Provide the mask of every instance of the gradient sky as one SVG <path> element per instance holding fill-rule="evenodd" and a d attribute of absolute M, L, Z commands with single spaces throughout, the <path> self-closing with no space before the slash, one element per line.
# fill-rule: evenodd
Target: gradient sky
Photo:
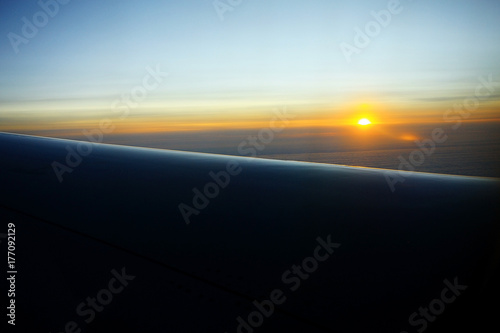
<path fill-rule="evenodd" d="M 129 0 L 72 0 L 59 8 L 59 12 L 26 44 L 20 44 L 18 54 L 14 50 L 7 35 L 11 32 L 22 36 L 23 16 L 30 21 L 40 8 L 36 1 L 7 0 L 0 3 L 0 64 L 0 130 L 25 126 L 35 126 L 37 122 L 58 122 L 60 127 L 83 123 L 109 115 L 112 102 L 142 82 L 147 67 L 159 67 L 170 74 L 133 112 L 134 120 L 147 131 L 147 118 L 208 122 L 222 119 L 241 123 L 260 113 L 269 114 L 271 108 L 285 105 L 297 108 L 302 114 L 333 113 L 344 114 L 364 103 L 379 105 L 402 115 L 439 112 L 474 92 L 478 77 L 492 74 L 496 82 L 500 77 L 500 0 L 401 0 L 402 13 L 392 16 L 391 23 L 348 63 L 339 46 L 343 42 L 354 44 L 355 27 L 363 28 L 373 18 L 370 13 L 386 9 L 388 1 L 368 0 L 302 0 L 244 0 L 220 19 L 211 0 L 168 1 L 164 0 L 133 1 Z M 500 118 L 497 108 L 500 90 L 483 110 L 493 113 L 489 118 Z"/>

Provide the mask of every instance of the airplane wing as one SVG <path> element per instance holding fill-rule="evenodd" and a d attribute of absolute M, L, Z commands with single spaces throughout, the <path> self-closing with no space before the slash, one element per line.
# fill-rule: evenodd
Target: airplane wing
<path fill-rule="evenodd" d="M 129 147 L 0 133 L 0 246 L 4 263 L 3 324 L 14 332 L 191 332 L 429 332 L 452 332 L 459 328 L 473 330 L 498 328 L 500 234 L 498 214 L 499 179 L 398 172 L 404 179 L 393 193 L 388 185 L 386 170 Z"/>

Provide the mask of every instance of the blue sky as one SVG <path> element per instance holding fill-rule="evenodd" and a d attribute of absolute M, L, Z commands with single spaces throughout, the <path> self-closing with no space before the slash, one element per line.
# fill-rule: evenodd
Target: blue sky
<path fill-rule="evenodd" d="M 312 0 L 244 0 L 220 20 L 211 0 L 184 1 L 74 0 L 59 6 L 59 12 L 26 44 L 20 44 L 18 54 L 14 50 L 7 35 L 12 32 L 22 36 L 23 16 L 32 21 L 33 15 L 41 10 L 36 1 L 9 1 L 0 4 L 0 60 L 1 66 L 0 89 L 0 115 L 15 112 L 46 112 L 79 109 L 105 110 L 116 97 L 141 82 L 147 67 L 159 66 L 170 74 L 167 80 L 148 97 L 148 105 L 159 107 L 168 114 L 171 105 L 179 106 L 184 103 L 199 112 L 227 103 L 244 106 L 262 103 L 336 103 L 353 94 L 378 94 L 393 99 L 408 99 L 466 94 L 473 87 L 479 75 L 500 75 L 500 2 L 492 0 L 401 0 L 402 13 L 392 16 L 391 23 L 372 39 L 369 45 L 347 62 L 339 46 L 342 42 L 353 43 L 356 27 L 364 28 L 373 18 L 370 13 L 386 9 L 389 1 L 367 0 L 350 1 Z"/>

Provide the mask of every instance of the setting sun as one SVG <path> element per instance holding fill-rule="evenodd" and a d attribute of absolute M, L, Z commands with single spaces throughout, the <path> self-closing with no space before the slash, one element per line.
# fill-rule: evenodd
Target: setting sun
<path fill-rule="evenodd" d="M 358 123 L 359 125 L 363 125 L 363 126 L 371 124 L 370 120 L 366 119 L 367 118 L 363 118 L 359 120 Z"/>

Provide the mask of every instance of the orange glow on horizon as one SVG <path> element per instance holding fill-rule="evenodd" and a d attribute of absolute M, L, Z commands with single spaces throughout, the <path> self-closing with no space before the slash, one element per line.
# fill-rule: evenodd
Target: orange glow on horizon
<path fill-rule="evenodd" d="M 260 105 L 256 107 L 225 109 L 221 111 L 211 110 L 210 112 L 190 109 L 185 111 L 167 112 L 168 109 L 158 108 L 147 108 L 135 110 L 122 120 L 116 115 L 92 109 L 81 112 L 53 112 L 48 115 L 34 117 L 35 111 L 9 112 L 0 125 L 0 131 L 19 133 L 25 132 L 38 133 L 52 133 L 56 135 L 81 135 L 83 130 L 98 129 L 102 120 L 110 121 L 114 128 L 111 134 L 141 134 L 185 132 L 246 130 L 268 128 L 272 126 L 271 122 L 276 116 L 275 110 L 287 109 L 286 114 L 292 115 L 283 123 L 277 118 L 274 124 L 285 129 L 304 129 L 304 134 L 309 129 L 319 129 L 324 133 L 329 133 L 340 127 L 351 128 L 354 134 L 374 138 L 375 133 L 384 133 L 396 140 L 413 141 L 419 138 L 414 134 L 419 131 L 415 129 L 418 124 L 441 124 L 445 122 L 443 118 L 446 108 L 425 107 L 421 105 L 400 103 L 378 96 L 353 96 L 352 102 L 331 104 L 316 106 L 307 103 L 294 105 L 287 107 L 267 107 Z M 469 118 L 461 120 L 469 122 L 499 122 L 498 113 L 500 103 L 489 103 Z"/>

